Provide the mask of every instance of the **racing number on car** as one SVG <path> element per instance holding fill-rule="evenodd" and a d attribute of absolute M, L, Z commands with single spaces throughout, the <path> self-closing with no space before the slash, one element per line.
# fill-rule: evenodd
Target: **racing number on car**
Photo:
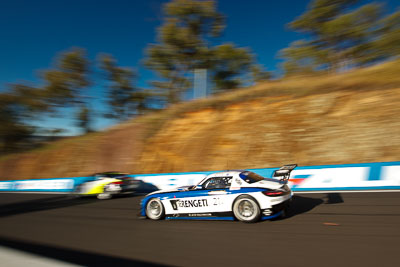
<path fill-rule="evenodd" d="M 213 200 L 213 204 L 214 206 L 221 205 L 223 204 L 222 200 L 218 197 L 214 197 Z"/>

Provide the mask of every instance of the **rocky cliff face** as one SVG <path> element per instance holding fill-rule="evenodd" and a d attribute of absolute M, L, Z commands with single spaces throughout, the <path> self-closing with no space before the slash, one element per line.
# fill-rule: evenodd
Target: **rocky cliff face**
<path fill-rule="evenodd" d="M 221 110 L 209 109 L 189 113 L 166 124 L 160 132 L 148 140 L 140 159 L 142 172 L 167 172 L 213 170 L 244 168 L 257 168 L 277 166 L 287 163 L 296 163 L 303 165 L 337 164 L 400 160 L 400 88 L 376 91 L 360 92 L 341 91 L 307 96 L 294 99 L 290 97 L 278 97 L 279 99 L 268 97 L 229 106 Z"/>
<path fill-rule="evenodd" d="M 400 151 L 400 61 L 387 66 L 382 66 L 347 74 L 322 77 L 298 78 L 285 81 L 272 82 L 205 100 L 198 100 L 120 125 L 104 132 L 60 141 L 38 150 L 16 155 L 9 156 L 0 160 L 0 178 L 5 179 L 19 179 L 84 176 L 95 172 L 108 171 L 123 171 L 133 173 L 152 173 L 217 170 L 228 169 L 274 167 L 289 163 L 297 163 L 301 165 L 339 164 L 386 161 L 399 161 Z"/>

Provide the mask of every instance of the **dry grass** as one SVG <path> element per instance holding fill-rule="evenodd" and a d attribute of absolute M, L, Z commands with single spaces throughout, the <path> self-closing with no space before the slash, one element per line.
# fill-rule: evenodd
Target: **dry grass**
<path fill-rule="evenodd" d="M 137 118 L 136 122 L 148 125 L 148 137 L 156 133 L 168 120 L 177 118 L 183 114 L 209 108 L 217 110 L 221 110 L 230 105 L 254 100 L 260 98 L 271 97 L 271 104 L 282 99 L 272 97 L 282 96 L 283 97 L 293 98 L 316 94 L 320 94 L 338 91 L 358 91 L 379 90 L 400 87 L 400 60 L 396 60 L 391 62 L 363 69 L 354 70 L 346 73 L 336 74 L 297 76 L 279 80 L 264 82 L 254 86 L 220 94 L 209 98 L 195 100 L 177 104 L 165 110 L 160 111 L 144 116 Z"/>

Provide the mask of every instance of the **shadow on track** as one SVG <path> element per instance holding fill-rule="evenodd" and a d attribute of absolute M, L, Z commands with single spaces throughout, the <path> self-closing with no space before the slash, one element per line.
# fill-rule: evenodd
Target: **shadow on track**
<path fill-rule="evenodd" d="M 328 204 L 336 204 L 343 203 L 344 201 L 340 193 L 328 193 L 327 195 L 327 199 L 325 203 Z"/>
<path fill-rule="evenodd" d="M 289 218 L 300 214 L 305 213 L 310 211 L 317 206 L 324 203 L 324 200 L 319 198 L 313 198 L 295 195 L 294 195 L 292 199 L 292 202 L 287 212 L 287 216 L 285 217 Z"/>
<path fill-rule="evenodd" d="M 311 211 L 313 209 L 317 206 L 323 204 L 337 204 L 344 203 L 344 201 L 340 193 L 327 193 L 324 198 L 314 198 L 296 195 L 294 195 L 292 200 L 293 200 L 287 213 L 287 218 Z"/>
<path fill-rule="evenodd" d="M 116 257 L 112 256 L 95 253 L 88 252 L 84 252 L 76 250 L 41 244 L 25 241 L 0 237 L 0 245 L 10 248 L 34 254 L 45 257 L 83 266 L 150 266 L 167 266 L 165 265 L 156 264 L 143 261 Z"/>
<path fill-rule="evenodd" d="M 60 208 L 78 205 L 85 204 L 95 201 L 97 199 L 79 198 L 71 196 L 53 196 L 49 197 L 32 200 L 3 205 L 0 206 L 0 218 L 10 216 L 32 212 L 47 210 Z"/>

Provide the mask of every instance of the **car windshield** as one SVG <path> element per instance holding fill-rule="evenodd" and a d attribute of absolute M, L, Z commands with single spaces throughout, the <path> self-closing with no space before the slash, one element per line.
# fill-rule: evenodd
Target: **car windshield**
<path fill-rule="evenodd" d="M 265 179 L 261 176 L 253 172 L 249 171 L 244 171 L 239 174 L 239 177 L 248 183 L 254 183 Z"/>
<path fill-rule="evenodd" d="M 231 176 L 227 177 L 229 176 L 225 177 L 214 177 L 207 180 L 203 185 L 204 188 L 209 189 L 216 189 L 229 188 L 231 184 L 232 180 L 232 178 Z"/>

